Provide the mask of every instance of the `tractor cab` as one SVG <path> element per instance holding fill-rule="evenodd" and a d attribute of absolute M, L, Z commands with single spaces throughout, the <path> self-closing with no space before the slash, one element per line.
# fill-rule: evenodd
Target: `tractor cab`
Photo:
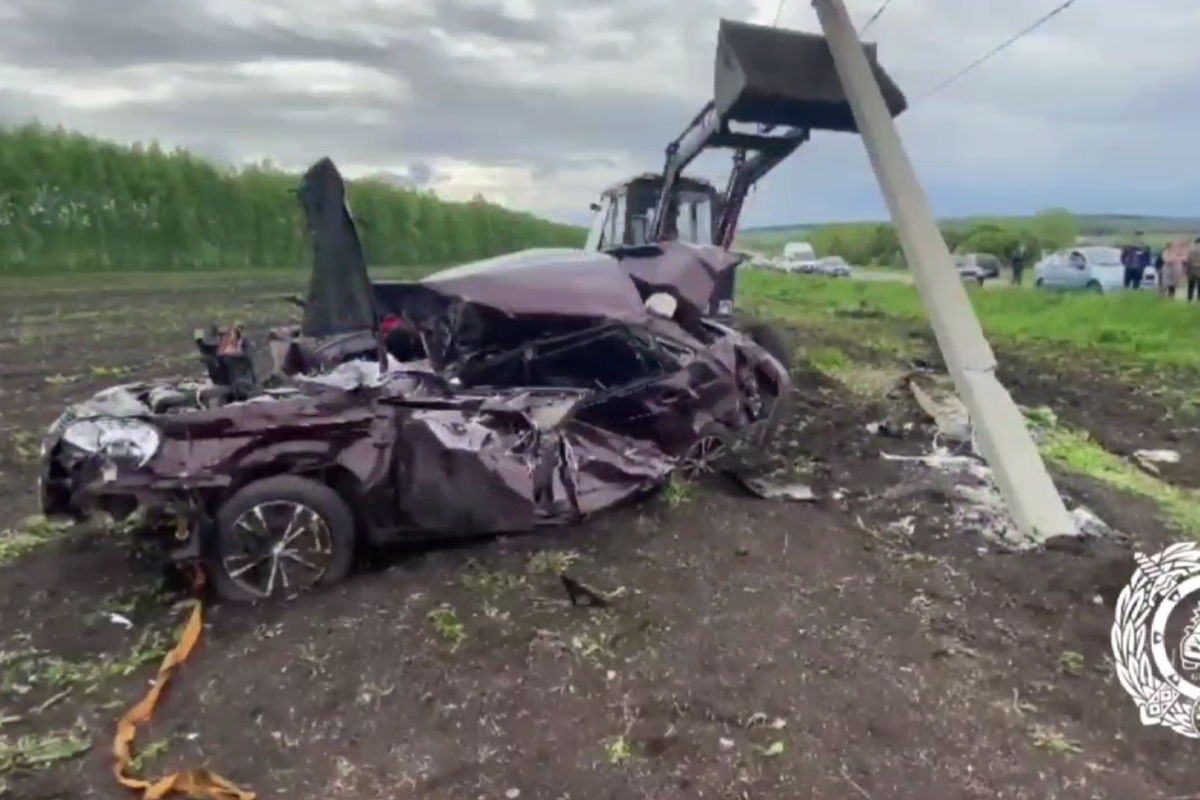
<path fill-rule="evenodd" d="M 667 144 L 662 172 L 641 175 L 605 190 L 592 208 L 594 215 L 585 249 L 632 258 L 661 242 L 674 240 L 705 248 L 731 249 L 745 198 L 754 185 L 809 140 L 812 130 L 857 133 L 857 124 L 827 42 L 819 35 L 722 19 L 719 26 L 713 76 L 713 96 L 676 139 Z M 702 180 L 683 173 L 705 150 L 732 150 L 732 167 L 723 191 Z M 863 44 L 865 54 L 893 117 L 907 108 L 905 96 L 877 62 L 875 44 Z M 728 269 L 709 305 L 708 315 L 729 319 L 733 312 L 734 269 Z"/>
<path fill-rule="evenodd" d="M 661 173 L 645 173 L 613 186 L 603 191 L 599 202 L 592 204 L 593 217 L 585 250 L 607 251 L 625 247 L 634 247 L 651 244 L 663 238 L 705 245 L 714 244 L 714 235 L 721 210 L 721 194 L 714 185 L 702 179 L 681 177 L 675 181 L 670 201 L 666 207 L 661 236 L 654 236 L 657 207 L 665 183 Z"/>

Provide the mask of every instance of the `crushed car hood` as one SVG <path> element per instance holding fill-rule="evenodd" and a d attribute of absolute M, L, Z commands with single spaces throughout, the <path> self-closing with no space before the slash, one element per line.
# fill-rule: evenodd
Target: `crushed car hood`
<path fill-rule="evenodd" d="M 491 308 L 513 316 L 569 316 L 636 321 L 644 319 L 647 313 L 636 287 L 622 269 L 621 263 L 610 255 L 567 249 L 531 249 L 443 270 L 424 279 L 419 283 L 441 294 Z"/>
<path fill-rule="evenodd" d="M 744 261 L 746 257 L 742 254 L 729 252 L 712 245 L 700 245 L 677 241 L 666 241 L 658 244 L 615 252 L 623 270 L 635 281 L 653 291 L 665 291 L 675 296 L 677 300 L 690 306 L 692 311 L 699 313 L 706 308 L 721 277 L 731 269 Z"/>

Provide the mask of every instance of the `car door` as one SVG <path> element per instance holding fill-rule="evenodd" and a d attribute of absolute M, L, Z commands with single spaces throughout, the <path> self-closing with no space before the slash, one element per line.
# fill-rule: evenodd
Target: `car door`
<path fill-rule="evenodd" d="M 1063 284 L 1066 289 L 1079 290 L 1085 288 L 1089 279 L 1088 264 L 1086 255 L 1079 251 L 1070 251 L 1063 272 Z"/>
<path fill-rule="evenodd" d="M 1036 270 L 1036 278 L 1044 288 L 1058 288 L 1062 278 L 1061 273 L 1064 254 L 1060 251 L 1047 255 Z"/>

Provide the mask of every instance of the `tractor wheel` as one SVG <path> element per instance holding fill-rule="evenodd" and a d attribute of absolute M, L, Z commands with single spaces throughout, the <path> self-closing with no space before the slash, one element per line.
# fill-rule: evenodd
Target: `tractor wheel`
<path fill-rule="evenodd" d="M 785 336 L 776 328 L 766 323 L 755 323 L 747 328 L 745 332 L 752 340 L 774 358 L 779 361 L 786 371 L 790 371 L 793 358 L 793 348 Z"/>

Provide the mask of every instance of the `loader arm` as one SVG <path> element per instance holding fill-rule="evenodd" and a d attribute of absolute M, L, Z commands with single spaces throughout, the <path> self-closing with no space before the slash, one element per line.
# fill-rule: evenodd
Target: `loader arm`
<path fill-rule="evenodd" d="M 857 126 L 824 36 L 722 19 L 720 23 L 714 71 L 714 95 L 678 138 L 667 145 L 660 192 L 647 240 L 656 241 L 675 237 L 676 214 L 671 213 L 677 181 L 689 165 L 704 151 L 712 148 L 734 150 L 734 167 L 720 202 L 720 213 L 713 242 L 727 249 L 731 245 L 746 195 L 759 180 L 794 153 L 809 137 L 812 130 L 857 132 Z M 893 117 L 908 108 L 906 98 L 888 75 L 877 65 L 874 45 L 863 46 Z M 735 130 L 734 125 L 753 126 L 753 130 Z"/>

